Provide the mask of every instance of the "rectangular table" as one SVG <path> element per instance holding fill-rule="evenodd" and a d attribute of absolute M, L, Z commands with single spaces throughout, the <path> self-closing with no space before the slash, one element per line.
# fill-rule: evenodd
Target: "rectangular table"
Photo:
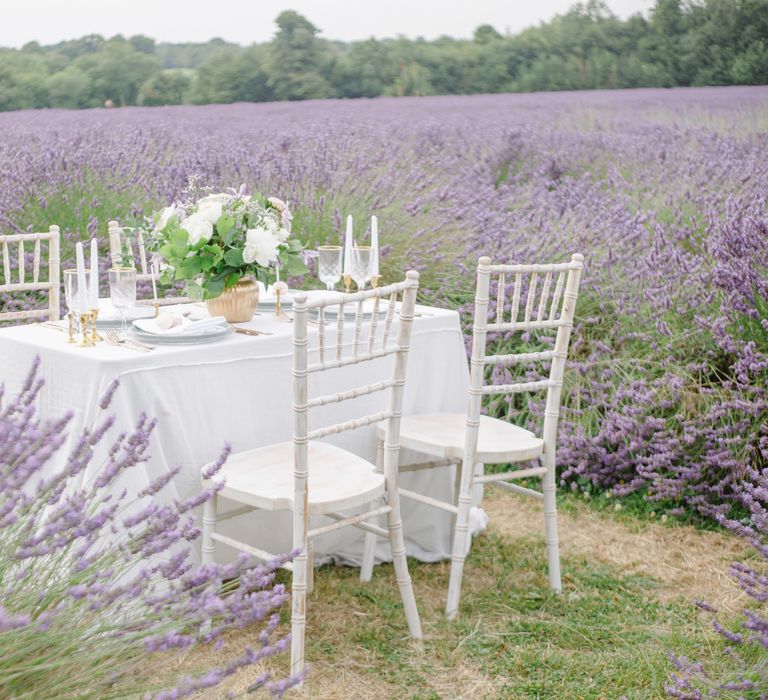
<path fill-rule="evenodd" d="M 35 355 L 40 357 L 44 387 L 37 402 L 40 415 L 46 419 L 73 411 L 68 441 L 47 469 L 49 473 L 59 468 L 83 428 L 104 417 L 98 401 L 114 378 L 121 383 L 108 412 L 116 418 L 111 434 L 131 429 L 141 412 L 157 420 L 146 464 L 132 470 L 127 484 L 129 498 L 172 466 L 183 465 L 179 474 L 159 495 L 160 500 L 182 499 L 200 490 L 200 468 L 218 456 L 225 442 L 240 451 L 292 438 L 292 326 L 265 310 L 244 326 L 272 333 L 256 337 L 237 334 L 216 343 L 180 346 L 158 345 L 157 350 L 144 354 L 100 342 L 95 348 L 80 348 L 65 342 L 65 333 L 36 324 L 0 329 L 0 381 L 11 396 L 19 389 Z M 403 408 L 404 414 L 465 411 L 468 386 L 467 360 L 457 312 L 418 305 L 414 321 Z M 402 508 L 408 554 L 424 561 L 434 561 L 450 556 L 450 514 L 404 499 Z M 256 513 L 225 523 L 221 531 L 277 554 L 291 549 L 291 517 L 286 513 Z M 313 395 L 335 392 L 387 376 L 391 357 L 369 363 L 321 373 L 310 390 Z M 347 527 L 320 537 L 315 544 L 316 560 L 360 565 L 363 532 Z M 453 467 L 402 474 L 402 487 L 450 500 L 453 487 Z M 311 428 L 372 412 L 380 407 L 381 396 L 371 395 L 341 404 L 315 409 L 310 414 Z M 336 436 L 330 440 L 374 462 L 376 449 L 374 427 L 366 427 Z M 97 453 L 82 478 L 85 483 L 94 478 L 104 461 Z M 389 560 L 388 546 L 381 541 L 376 554 L 379 560 Z M 310 326 L 310 354 L 316 346 L 317 327 Z M 351 323 L 347 323 L 346 339 L 351 340 Z"/>

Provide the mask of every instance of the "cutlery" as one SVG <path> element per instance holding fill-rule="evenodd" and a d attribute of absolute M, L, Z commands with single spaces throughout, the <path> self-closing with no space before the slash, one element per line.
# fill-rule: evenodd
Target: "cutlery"
<path fill-rule="evenodd" d="M 143 343 L 120 337 L 116 331 L 110 329 L 106 331 L 106 339 L 108 344 L 116 346 L 123 345 L 128 348 L 141 352 L 151 352 L 156 346 L 147 345 Z"/>
<path fill-rule="evenodd" d="M 234 329 L 236 333 L 253 336 L 266 335 L 272 335 L 272 332 L 260 331 L 259 330 L 242 328 L 235 327 Z"/>

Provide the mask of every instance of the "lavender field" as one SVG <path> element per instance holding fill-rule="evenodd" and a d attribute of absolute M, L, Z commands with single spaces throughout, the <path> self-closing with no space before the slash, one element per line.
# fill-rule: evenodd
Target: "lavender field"
<path fill-rule="evenodd" d="M 421 272 L 423 301 L 462 310 L 469 336 L 476 259 L 484 254 L 506 262 L 561 261 L 580 251 L 586 263 L 565 387 L 558 456 L 562 487 L 575 493 L 562 510 L 567 596 L 538 596 L 547 572 L 529 550 L 544 544 L 527 538 L 540 514 L 498 494 L 486 496 L 492 531 L 472 545 L 472 578 L 459 623 L 430 622 L 424 649 L 412 653 L 403 646 L 397 603 L 383 573 L 363 593 L 355 571 L 340 567 L 320 578 L 308 697 L 344 697 L 685 698 L 762 698 L 768 687 L 765 559 L 768 555 L 768 87 L 385 99 L 76 111 L 54 110 L 0 114 L 0 232 L 62 228 L 64 267 L 71 267 L 75 242 L 99 235 L 106 256 L 108 220 L 134 224 L 179 197 L 192 174 L 217 190 L 243 185 L 290 201 L 295 235 L 309 247 L 339 240 L 348 213 L 360 224 L 378 215 L 385 280 L 413 266 Z M 415 565 L 414 581 L 428 620 L 441 620 L 446 566 Z M 721 591 L 722 574 L 703 572 L 707 586 L 670 573 L 684 557 L 702 571 L 718 556 L 747 562 L 733 565 L 730 587 Z M 529 402 L 488 404 L 485 410 L 523 424 L 537 424 L 543 406 Z M 689 604 L 696 596 L 725 611 L 719 637 Z M 493 337 L 493 343 L 524 352 L 537 350 L 537 338 Z M 656 544 L 646 570 L 632 560 L 648 533 Z M 15 433 L 0 420 L 0 437 L 11 447 L 25 434 L 26 422 Z M 605 537 L 616 537 L 636 552 L 621 559 L 622 546 L 600 547 Z M 215 651 L 191 659 L 211 669 L 220 663 Z M 242 618 L 236 642 L 259 639 Z M 14 629 L 0 605 L 0 641 Z M 27 302 L 0 295 L 0 306 L 11 311 Z M 630 528 L 620 520 L 622 508 L 641 515 Z M 657 581 L 669 583 L 677 599 L 659 596 Z M 682 525 L 687 520 L 720 531 L 707 533 Z M 156 683 L 154 667 L 137 684 Z M 27 422 L 34 401 L 18 413 Z M 509 383 L 501 366 L 493 380 Z M 598 518 L 600 508 L 609 509 L 612 520 Z M 249 680 L 229 688 L 245 693 Z M 321 286 L 311 275 L 300 284 Z M 723 527 L 743 537 L 726 537 Z M 384 614 L 384 629 L 373 625 Z"/>
<path fill-rule="evenodd" d="M 0 115 L 0 228 L 8 232 L 60 225 L 69 244 L 97 233 L 105 236 L 108 219 L 135 220 L 177 198 L 192 173 L 216 188 L 242 184 L 289 199 L 295 214 L 294 231 L 309 245 L 338 239 L 342 219 L 351 212 L 359 222 L 375 212 L 382 224 L 385 276 L 411 265 L 421 270 L 426 300 L 466 310 L 472 294 L 474 262 L 482 254 L 509 261 L 560 260 L 577 250 L 585 254 L 587 265 L 561 435 L 562 479 L 575 490 L 611 489 L 615 495 L 638 493 L 670 512 L 729 513 L 734 501 L 734 484 L 765 463 L 768 444 L 765 381 L 768 368 L 768 330 L 766 326 L 768 238 L 768 88 L 719 88 L 372 100 L 114 110 L 21 112 Z M 536 405 L 512 407 L 519 421 L 536 420 Z"/>

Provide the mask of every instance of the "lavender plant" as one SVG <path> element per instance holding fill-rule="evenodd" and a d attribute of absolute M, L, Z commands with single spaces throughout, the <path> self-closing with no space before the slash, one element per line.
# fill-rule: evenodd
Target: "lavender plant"
<path fill-rule="evenodd" d="M 36 416 L 35 401 L 42 384 L 36 361 L 18 396 L 8 398 L 0 388 L 0 697 L 33 699 L 141 697 L 170 700 L 215 687 L 237 671 L 285 651 L 290 639 L 278 633 L 279 610 L 288 597 L 283 585 L 275 583 L 275 572 L 288 556 L 257 567 L 243 557 L 231 565 L 199 566 L 192 562 L 190 543 L 199 535 L 192 510 L 213 496 L 219 485 L 185 500 L 162 506 L 155 497 L 179 470 L 174 467 L 131 500 L 116 485 L 146 460 L 149 437 L 156 423 L 141 415 L 133 432 L 111 435 L 111 417 L 79 436 L 63 469 L 52 474 L 45 469 L 49 459 L 64 447 L 70 415 L 47 421 Z M 225 664 L 178 678 L 162 670 L 175 655 L 209 644 L 225 650 Z M 281 696 L 297 679 L 273 679 L 262 673 L 251 685 Z M 256 626 L 260 630 L 256 647 L 238 648 L 228 631 Z M 89 484 L 84 478 L 98 444 L 109 444 L 108 457 Z M 227 457 L 228 447 L 207 471 L 213 478 Z M 117 387 L 111 386 L 100 405 L 106 410 Z"/>
<path fill-rule="evenodd" d="M 740 624 L 726 626 L 717 619 L 717 610 L 702 601 L 698 606 L 712 614 L 714 628 L 724 641 L 726 657 L 726 671 L 713 672 L 700 663 L 679 657 L 672 657 L 676 670 L 666 690 L 669 696 L 683 700 L 704 700 L 708 698 L 720 698 L 724 700 L 762 700 L 768 696 L 768 468 L 758 472 L 753 470 L 741 496 L 750 514 L 747 523 L 719 517 L 722 524 L 749 542 L 756 555 L 756 561 L 737 562 L 732 565 L 731 574 L 742 590 L 746 593 L 750 604 L 744 609 Z"/>
<path fill-rule="evenodd" d="M 750 468 L 761 468 L 758 445 L 765 416 L 763 386 L 765 295 L 765 225 L 768 202 L 768 88 L 752 87 L 417 98 L 141 109 L 0 113 L 0 228 L 11 231 L 60 224 L 65 237 L 65 260 L 77 238 L 105 234 L 108 219 L 141 218 L 180 197 L 192 173 L 217 190 L 244 182 L 250 191 L 277 192 L 292 205 L 294 235 L 308 243 L 338 242 L 346 214 L 354 214 L 361 239 L 368 233 L 359 226 L 377 213 L 383 242 L 382 271 L 387 278 L 410 266 L 420 270 L 424 300 L 471 313 L 473 268 L 482 253 L 506 261 L 560 260 L 577 250 L 587 257 L 559 435 L 563 483 L 577 489 L 608 489 L 619 495 L 638 492 L 668 510 L 727 514 L 738 502 L 737 485 Z M 537 421 L 536 405 L 514 405 L 514 420 Z M 29 301 L 0 298 L 10 309 Z M 509 411 L 511 406 L 488 406 L 488 410 Z"/>

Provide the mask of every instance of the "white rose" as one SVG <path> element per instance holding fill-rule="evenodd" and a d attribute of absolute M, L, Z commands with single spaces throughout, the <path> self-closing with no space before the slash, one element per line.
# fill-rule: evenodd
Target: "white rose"
<path fill-rule="evenodd" d="M 273 235 L 277 235 L 277 230 L 278 232 L 279 225 L 276 219 L 271 216 L 264 216 L 264 225 L 266 229 L 270 231 Z"/>
<path fill-rule="evenodd" d="M 184 230 L 189 234 L 188 240 L 188 244 L 192 246 L 198 243 L 201 239 L 209 240 L 213 232 L 213 223 L 196 213 L 182 220 L 180 226 Z"/>
<path fill-rule="evenodd" d="M 283 243 L 288 239 L 290 235 L 290 231 L 286 228 L 279 228 L 275 235 L 280 242 Z"/>
<path fill-rule="evenodd" d="M 269 197 L 267 201 L 279 212 L 283 212 L 287 207 L 287 203 L 280 199 L 275 197 Z"/>
<path fill-rule="evenodd" d="M 171 206 L 164 208 L 161 212 L 156 223 L 156 230 L 163 230 L 170 220 L 177 212 L 176 206 L 172 204 Z"/>
<path fill-rule="evenodd" d="M 202 205 L 201 205 L 195 215 L 213 224 L 215 224 L 222 215 L 222 203 L 212 201 Z"/>
<path fill-rule="evenodd" d="M 251 263 L 255 262 L 262 267 L 267 267 L 272 263 L 276 261 L 278 257 L 278 252 L 279 240 L 267 228 L 258 228 L 256 229 L 249 229 L 246 233 L 246 241 L 243 253 L 243 258 L 246 263 Z"/>
<path fill-rule="evenodd" d="M 197 202 L 198 207 L 203 207 L 213 203 L 221 205 L 226 204 L 233 199 L 232 195 L 224 193 L 216 193 L 218 194 L 213 194 L 200 198 Z"/>

